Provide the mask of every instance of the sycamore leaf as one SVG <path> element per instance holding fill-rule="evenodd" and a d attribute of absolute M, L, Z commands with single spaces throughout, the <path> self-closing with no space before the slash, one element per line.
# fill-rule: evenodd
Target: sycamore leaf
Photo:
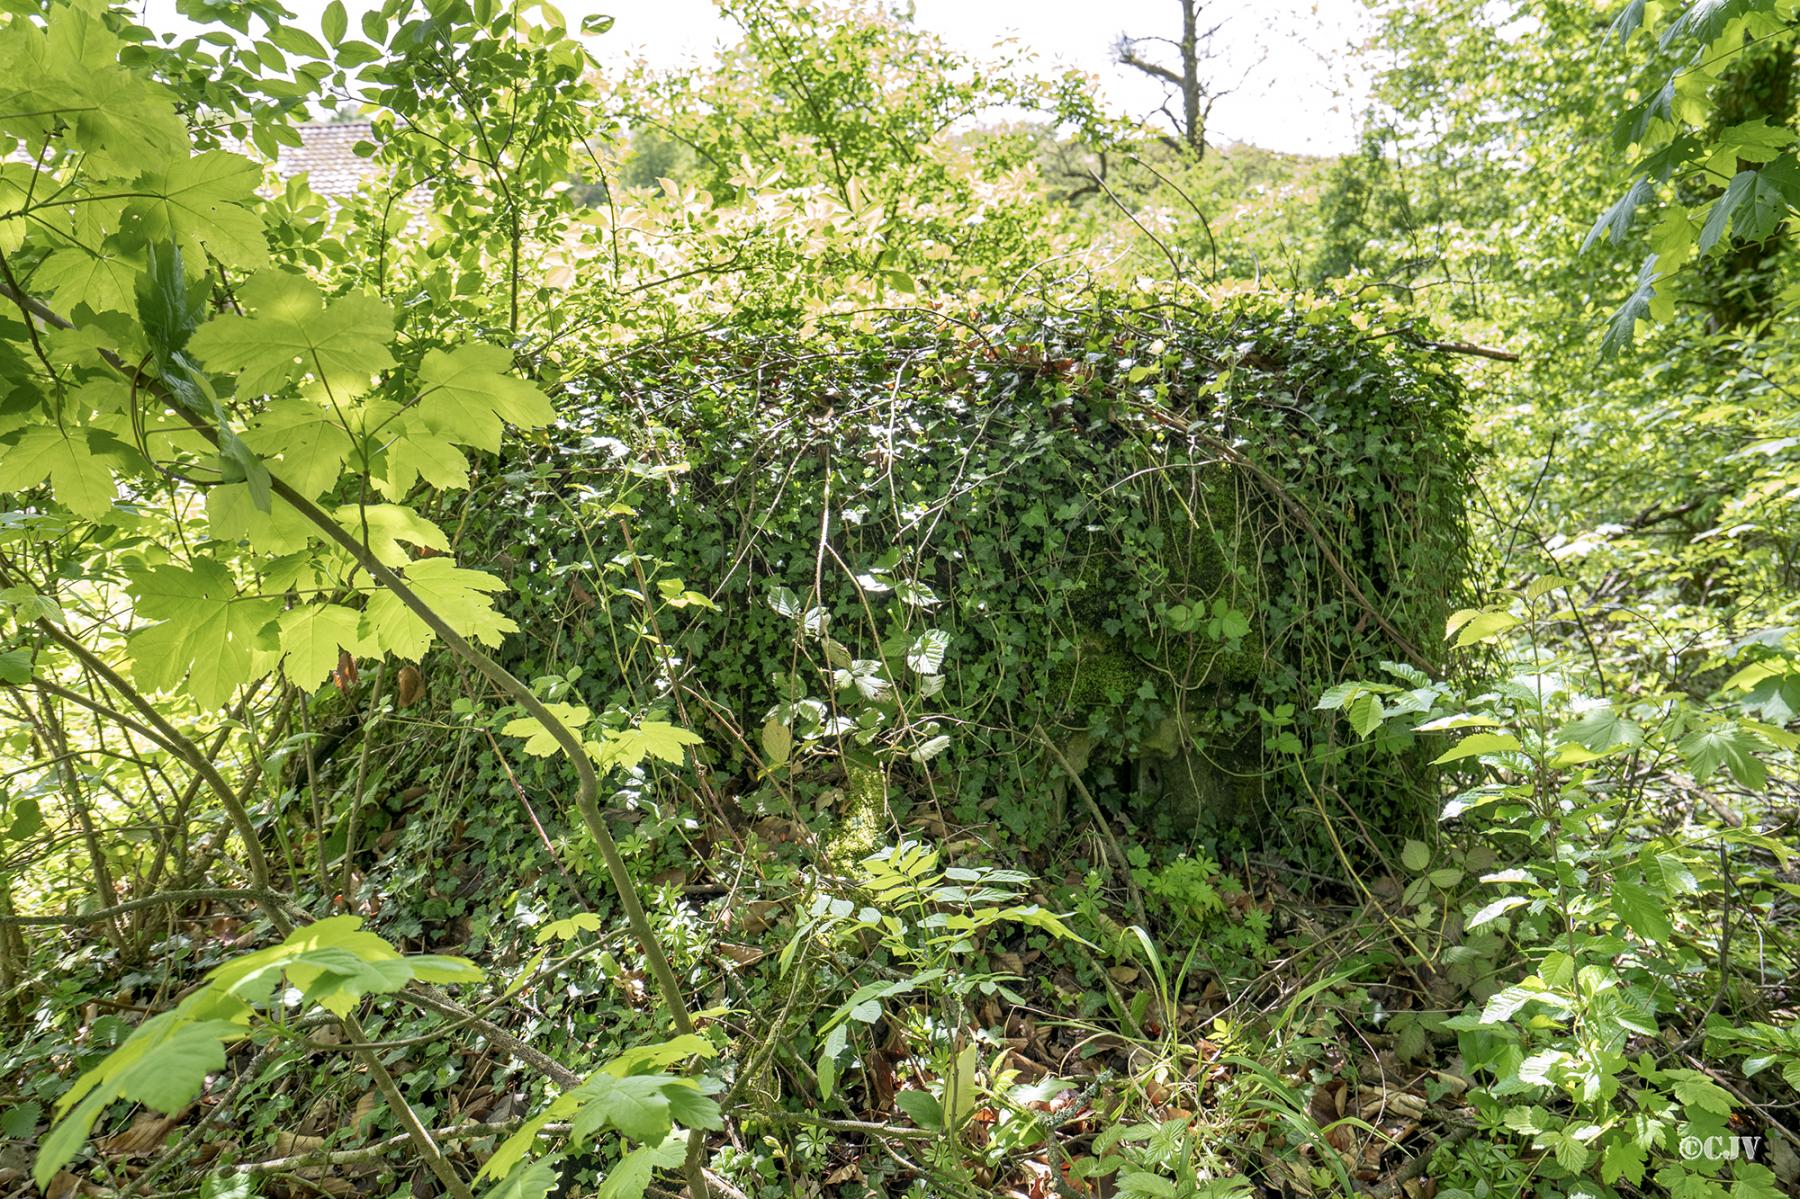
<path fill-rule="evenodd" d="M 540 946 L 554 940 L 566 942 L 575 938 L 582 932 L 596 932 L 602 928 L 603 924 L 599 916 L 590 912 L 579 912 L 567 918 L 551 922 L 539 929 L 534 942 Z"/>
<path fill-rule="evenodd" d="M 63 123 L 73 128 L 72 144 L 84 152 L 83 170 L 100 179 L 135 174 L 145 162 L 186 155 L 188 147 L 187 127 L 175 110 L 170 93 L 133 73 L 121 63 L 122 41 L 104 26 L 98 12 L 71 5 L 45 27 L 14 20 L 0 35 L 0 77 L 5 78 L 7 103 L 0 105 L 0 127 L 40 146 Z"/>
<path fill-rule="evenodd" d="M 295 930 L 278 945 L 233 959 L 209 974 L 209 984 L 215 991 L 250 1002 L 265 999 L 280 976 L 304 993 L 306 999 L 342 1016 L 368 993 L 391 993 L 414 981 L 475 981 L 482 977 L 480 969 L 466 959 L 433 955 L 404 957 L 383 938 L 362 928 L 361 916 L 330 917 Z"/>
<path fill-rule="evenodd" d="M 710 1059 L 717 1055 L 717 1050 L 706 1038 L 690 1033 L 676 1036 L 665 1041 L 632 1047 L 602 1065 L 600 1070 L 618 1077 L 643 1071 L 660 1072 L 672 1065 L 697 1057 Z"/>
<path fill-rule="evenodd" d="M 1731 1190 L 1731 1199 L 1780 1199 L 1788 1193 L 1782 1185 L 1779 1177 L 1768 1167 L 1755 1162 L 1739 1161 L 1733 1167 L 1734 1179 Z"/>
<path fill-rule="evenodd" d="M 1698 246 L 1700 253 L 1705 254 L 1723 237 L 1735 212 L 1754 191 L 1759 173 L 1751 168 L 1735 173 L 1714 205 L 1701 231 Z"/>
<path fill-rule="evenodd" d="M 1601 703 L 1587 709 L 1580 716 L 1557 731 L 1556 738 L 1560 741 L 1577 744 L 1596 754 L 1603 754 L 1619 747 L 1635 747 L 1643 743 L 1643 730 L 1638 724 L 1616 710 L 1612 703 Z"/>
<path fill-rule="evenodd" d="M 1606 333 L 1601 342 L 1601 356 L 1608 356 L 1629 345 L 1635 336 L 1637 323 L 1651 315 L 1651 308 L 1657 297 L 1657 284 L 1661 278 L 1657 256 L 1653 254 L 1647 258 L 1640 269 L 1634 288 L 1610 319 Z"/>
<path fill-rule="evenodd" d="M 517 630 L 516 622 L 498 612 L 485 593 L 503 590 L 506 584 L 489 573 L 456 567 L 448 557 L 429 557 L 407 564 L 404 573 L 406 582 L 433 611 L 461 635 L 489 645 L 497 645 L 506 634 Z M 382 589 L 371 596 L 361 630 L 362 641 L 371 653 L 390 653 L 400 658 L 417 660 L 435 639 L 428 626 L 393 593 Z"/>
<path fill-rule="evenodd" d="M 22 491 L 49 480 L 56 499 L 77 515 L 92 520 L 107 514 L 116 493 L 110 467 L 128 454 L 125 446 L 103 430 L 74 428 L 67 431 L 47 421 L 28 428 L 8 445 L 0 446 L 0 493 Z"/>
<path fill-rule="evenodd" d="M 40 1188 L 48 1191 L 49 1180 L 76 1155 L 100 1114 L 115 1100 L 138 1101 L 171 1115 L 198 1096 L 208 1074 L 224 1069 L 226 1059 L 222 1042 L 243 1036 L 243 1027 L 231 1021 L 190 1019 L 187 1009 L 179 1007 L 146 1020 L 125 1041 L 78 1081 L 56 1105 L 60 1120 L 40 1144 L 32 1173 Z"/>
<path fill-rule="evenodd" d="M 1608 1143 L 1601 1166 L 1601 1179 L 1610 1185 L 1623 1179 L 1635 1186 L 1641 1184 L 1645 1171 L 1648 1153 L 1643 1147 L 1630 1140 L 1619 1139 Z"/>
<path fill-rule="evenodd" d="M 202 708 L 224 708 L 237 688 L 252 678 L 252 653 L 271 646 L 263 632 L 280 612 L 279 600 L 240 596 L 230 572 L 216 559 L 198 558 L 191 570 L 174 564 L 156 566 L 131 576 L 130 587 L 139 615 L 162 622 L 132 634 L 128 640 L 133 677 L 147 691 L 185 690 Z"/>
<path fill-rule="evenodd" d="M 571 1122 L 571 1140 L 578 1144 L 603 1127 L 610 1125 L 635 1141 L 657 1142 L 669 1132 L 672 1121 L 669 1098 L 664 1094 L 665 1084 L 680 1081 L 672 1076 L 655 1074 L 618 1077 L 601 1071 L 570 1092 L 580 1098 L 580 1105 Z"/>
<path fill-rule="evenodd" d="M 325 407 L 310 399 L 288 398 L 272 403 L 243 436 L 244 443 L 263 457 L 278 460 L 276 471 L 283 481 L 310 500 L 338 482 L 353 445 L 350 436 Z"/>
<path fill-rule="evenodd" d="M 446 440 L 493 452 L 499 449 L 502 423 L 528 428 L 549 424 L 556 415 L 547 397 L 536 386 L 508 374 L 512 359 L 510 352 L 501 347 L 479 343 L 463 346 L 451 352 L 435 350 L 427 354 L 420 368 L 421 391 L 417 407 L 424 420 Z"/>
<path fill-rule="evenodd" d="M 303 514 L 278 497 L 272 497 L 267 510 L 258 509 L 252 489 L 247 483 L 217 485 L 205 493 L 209 530 L 214 537 L 228 541 L 244 540 L 259 553 L 278 556 L 306 549 L 321 534 Z"/>
<path fill-rule="evenodd" d="M 434 524 L 409 507 L 397 504 L 345 504 L 333 513 L 339 524 L 365 545 L 382 564 L 395 569 L 411 564 L 411 556 L 401 542 L 443 554 L 450 550 L 449 538 Z"/>
<path fill-rule="evenodd" d="M 560 1183 L 559 1156 L 552 1155 L 531 1163 L 521 1165 L 511 1170 L 505 1178 L 483 1193 L 482 1199 L 543 1199 Z"/>
<path fill-rule="evenodd" d="M 50 254 L 36 272 L 33 281 L 34 290 L 49 291 L 53 307 L 67 315 L 83 305 L 95 313 L 112 312 L 131 314 L 136 311 L 135 292 L 138 264 L 113 251 L 91 252 L 84 248 L 60 248 Z"/>
<path fill-rule="evenodd" d="M 689 730 L 660 721 L 644 721 L 638 727 L 609 732 L 601 742 L 588 742 L 588 751 L 602 770 L 617 768 L 630 769 L 640 765 L 647 756 L 676 765 L 683 762 L 683 747 L 702 744 L 702 738 Z"/>
<path fill-rule="evenodd" d="M 165 167 L 143 173 L 132 189 L 148 197 L 133 200 L 128 208 L 139 216 L 145 241 L 175 241 L 191 262 L 203 263 L 207 252 L 232 267 L 253 268 L 264 266 L 269 258 L 261 220 L 255 209 L 256 190 L 261 181 L 261 169 L 250 159 L 213 149 L 194 156 L 174 156 Z"/>
<path fill-rule="evenodd" d="M 438 489 L 466 490 L 469 482 L 468 458 L 451 440 L 439 434 L 416 409 L 398 413 L 392 404 L 370 405 L 370 417 L 379 414 L 382 449 L 378 468 L 378 487 L 391 499 L 402 499 L 420 478 Z"/>
<path fill-rule="evenodd" d="M 255 276 L 239 288 L 239 299 L 252 315 L 223 314 L 195 331 L 189 347 L 213 371 L 237 373 L 239 393 L 264 394 L 280 391 L 290 383 L 309 377 L 324 385 L 328 401 L 341 403 L 368 390 L 374 377 L 395 365 L 388 346 L 393 334 L 393 311 L 373 296 L 355 293 L 327 302 L 317 286 L 304 276 L 270 269 Z"/>
<path fill-rule="evenodd" d="M 1673 1090 L 1677 1099 L 1684 1107 L 1701 1110 L 1720 1117 L 1729 1117 L 1733 1110 L 1734 1102 L 1731 1094 L 1700 1072 L 1682 1069 L 1664 1071 L 1664 1080 L 1673 1082 Z"/>
<path fill-rule="evenodd" d="M 559 745 L 552 733 L 535 717 L 527 715 L 510 721 L 501 729 L 504 734 L 526 738 L 525 751 L 533 756 L 548 757 L 559 753 Z M 571 730 L 583 728 L 591 718 L 591 713 L 586 707 L 559 703 L 546 703 L 545 707 L 560 721 Z"/>
<path fill-rule="evenodd" d="M 1683 738 L 1677 747 L 1697 782 L 1703 782 L 1723 766 L 1742 785 L 1753 790 L 1759 790 L 1767 780 L 1767 768 L 1756 755 L 1769 749 L 1769 743 L 1754 732 L 1736 723 L 1722 723 L 1708 729 L 1697 730 Z"/>
<path fill-rule="evenodd" d="M 596 1191 L 596 1199 L 643 1199 L 656 1170 L 674 1170 L 681 1166 L 685 1158 L 686 1138 L 679 1134 L 672 1133 L 656 1145 L 639 1147 L 626 1154 L 609 1172 Z"/>
<path fill-rule="evenodd" d="M 1638 208 L 1655 196 L 1655 187 L 1648 178 L 1640 178 L 1599 218 L 1584 240 L 1580 250 L 1584 252 L 1604 236 L 1608 236 L 1614 245 L 1621 243 L 1628 234 Z"/>
<path fill-rule="evenodd" d="M 277 621 L 278 639 L 283 656 L 280 669 L 291 684 L 308 690 L 324 681 L 338 665 L 341 649 L 358 647 L 361 613 L 344 606 L 328 603 L 312 603 L 289 609 Z"/>

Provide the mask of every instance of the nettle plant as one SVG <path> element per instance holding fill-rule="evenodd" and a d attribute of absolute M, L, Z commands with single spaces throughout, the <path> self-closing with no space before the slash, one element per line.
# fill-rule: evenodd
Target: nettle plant
<path fill-rule="evenodd" d="M 328 295 L 308 277 L 273 265 L 265 240 L 257 163 L 219 148 L 195 152 L 176 91 L 125 64 L 141 61 L 95 4 L 14 10 L 0 27 L 6 93 L 0 101 L 0 297 L 9 315 L 0 325 L 0 588 L 4 588 L 4 683 L 22 697 L 80 701 L 85 713 L 192 770 L 234 833 L 245 886 L 287 948 L 227 962 L 204 991 L 144 1028 L 78 1086 L 38 1168 L 54 1171 L 112 1097 L 175 1105 L 249 1018 L 280 1019 L 264 1001 L 279 966 L 301 998 L 342 1016 L 354 1042 L 353 999 L 420 980 L 473 977 L 472 967 L 404 959 L 371 932 L 326 944 L 327 922 L 304 927 L 273 885 L 249 788 L 228 783 L 204 745 L 250 711 L 254 695 L 310 693 L 357 661 L 414 661 L 441 644 L 480 676 L 532 753 L 560 753 L 578 778 L 576 801 L 679 1035 L 693 1034 L 679 984 L 655 939 L 598 804 L 599 774 L 652 756 L 678 760 L 693 734 L 660 722 L 597 726 L 583 739 L 584 711 L 548 705 L 486 652 L 516 627 L 495 605 L 502 580 L 457 563 L 452 538 L 429 514 L 470 484 L 473 457 L 498 451 L 504 432 L 546 427 L 557 415 L 545 392 L 514 372 L 513 349 L 475 336 L 401 334 L 395 306 L 365 291 Z M 394 1093 L 389 1100 L 452 1195 L 469 1193 Z M 435 6 L 426 26 L 489 20 L 454 3 Z M 521 33 L 515 48 L 527 60 L 535 42 Z M 97 858 L 95 890 L 111 890 Z"/>
<path fill-rule="evenodd" d="M 1456 1033 L 1483 1131 L 1498 1145 L 1523 1143 L 1536 1152 L 1490 1154 L 1488 1185 L 1501 1189 L 1536 1186 L 1540 1194 L 1608 1194 L 1615 1185 L 1654 1186 L 1671 1196 L 1751 1198 L 1781 1193 L 1772 1170 L 1726 1148 L 1745 1130 L 1743 1103 L 1685 1052 L 1703 1039 L 1738 1049 L 1760 1070 L 1779 1065 L 1795 1079 L 1792 1036 L 1773 1025 L 1733 1022 L 1722 1008 L 1732 963 L 1733 929 L 1769 919 L 1780 887 L 1757 861 L 1789 862 L 1792 847 L 1743 823 L 1656 810 L 1728 780 L 1748 792 L 1764 787 L 1772 762 L 1800 747 L 1800 738 L 1733 703 L 1706 704 L 1656 691 L 1595 692 L 1589 658 L 1567 656 L 1571 580 L 1550 576 L 1506 597 L 1503 604 L 1458 612 L 1447 625 L 1454 648 L 1491 653 L 1505 667 L 1475 686 L 1431 681 L 1409 668 L 1398 682 L 1356 681 L 1333 688 L 1320 705 L 1341 709 L 1359 735 L 1408 742 L 1418 735 L 1458 737 L 1435 759 L 1463 783 L 1442 809 L 1444 823 L 1472 831 L 1486 845 L 1466 855 L 1412 841 L 1402 856 L 1418 878 L 1406 900 L 1420 905 L 1422 928 L 1442 921 L 1442 895 L 1463 894 L 1461 864 L 1485 867 L 1478 882 L 1492 891 L 1465 901 L 1453 917 L 1446 965 L 1492 976 L 1484 1001 L 1441 1023 Z M 1527 960 L 1530 972 L 1508 977 L 1507 961 Z"/>

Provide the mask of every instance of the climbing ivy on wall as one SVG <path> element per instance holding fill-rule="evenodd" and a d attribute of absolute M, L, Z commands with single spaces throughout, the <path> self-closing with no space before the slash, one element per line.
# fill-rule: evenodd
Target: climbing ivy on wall
<path fill-rule="evenodd" d="M 471 504 L 466 533 L 510 579 L 522 627 L 553 630 L 525 651 L 529 674 L 580 673 L 574 690 L 597 711 L 683 702 L 722 728 L 706 752 L 746 805 L 783 812 L 847 782 L 850 814 L 927 804 L 955 819 L 993 818 L 1031 844 L 1060 826 L 1065 785 L 1042 742 L 1053 740 L 1107 793 L 1165 832 L 1207 827 L 1311 836 L 1269 816 L 1270 781 L 1298 770 L 1387 828 L 1415 814 L 1389 759 L 1335 748 L 1309 717 L 1313 697 L 1347 670 L 1391 668 L 1406 683 L 1430 660 L 1465 567 L 1461 514 L 1472 455 L 1454 374 L 1373 308 L 1237 300 L 1208 307 L 1094 292 L 1063 306 L 945 318 L 919 313 L 794 335 L 748 323 L 627 354 L 577 383 L 580 438 L 524 452 L 494 479 L 493 504 Z"/>

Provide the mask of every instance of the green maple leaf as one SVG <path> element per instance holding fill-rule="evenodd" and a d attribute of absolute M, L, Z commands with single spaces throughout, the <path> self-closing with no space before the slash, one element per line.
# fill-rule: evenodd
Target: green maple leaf
<path fill-rule="evenodd" d="M 359 506 L 351 504 L 340 507 L 334 514 L 337 521 L 368 548 L 383 564 L 392 567 L 406 566 L 412 560 L 401 542 L 443 553 L 450 551 L 449 540 L 442 530 L 410 508 L 395 504 L 372 504 Z"/>
<path fill-rule="evenodd" d="M 1720 1117 L 1729 1117 L 1733 1110 L 1734 1102 L 1730 1093 L 1696 1070 L 1667 1070 L 1663 1076 L 1672 1082 L 1675 1096 L 1685 1107 L 1698 1109 Z"/>
<path fill-rule="evenodd" d="M 319 534 L 315 526 L 297 510 L 278 497 L 272 497 L 269 509 L 265 511 L 257 509 L 250 485 L 243 483 L 214 486 L 206 493 L 206 507 L 210 532 L 215 537 L 226 541 L 244 540 L 262 554 L 283 555 L 306 549 Z"/>
<path fill-rule="evenodd" d="M 112 252 L 91 253 L 83 248 L 63 248 L 52 252 L 38 269 L 33 280 L 34 289 L 50 292 L 52 306 L 62 313 L 71 314 L 81 305 L 96 313 L 111 312 L 134 314 L 136 310 L 135 291 L 140 264 L 125 256 Z"/>
<path fill-rule="evenodd" d="M 571 1140 L 580 1143 L 604 1126 L 610 1125 L 632 1139 L 645 1142 L 657 1142 L 670 1131 L 672 1120 L 669 1098 L 664 1094 L 665 1083 L 680 1081 L 669 1075 L 635 1075 L 621 1078 L 602 1072 L 593 1076 L 572 1091 L 582 1101 L 571 1122 Z"/>
<path fill-rule="evenodd" d="M 469 481 L 469 459 L 451 440 L 438 433 L 418 410 L 400 411 L 395 404 L 370 404 L 365 419 L 380 426 L 379 438 L 382 444 L 377 487 L 391 499 L 399 500 L 408 494 L 417 480 L 422 478 L 434 487 L 449 490 L 466 489 Z"/>
<path fill-rule="evenodd" d="M 56 1105 L 60 1121 L 41 1144 L 33 1172 L 41 1187 L 74 1156 L 104 1108 L 117 1099 L 138 1101 L 169 1114 L 187 1106 L 200 1092 L 206 1076 L 225 1067 L 221 1042 L 242 1038 L 255 1002 L 267 1001 L 282 976 L 307 999 L 343 1016 L 366 994 L 392 992 L 412 981 L 457 982 L 480 980 L 483 972 L 467 959 L 434 955 L 401 956 L 385 939 L 362 929 L 360 916 L 330 917 L 294 930 L 277 945 L 234 958 L 209 972 L 204 987 L 188 995 L 172 1010 L 147 1019 L 125 1042 L 77 1079 Z"/>
<path fill-rule="evenodd" d="M 56 11 L 45 27 L 15 19 L 0 35 L 0 78 L 6 79 L 5 102 L 0 105 L 0 128 L 41 146 L 59 124 L 67 123 L 73 130 L 72 144 L 84 152 L 83 170 L 97 177 L 136 174 L 145 161 L 183 156 L 188 150 L 187 128 L 173 106 L 171 93 L 133 74 L 119 62 L 124 44 L 106 28 L 97 11 L 69 5 Z"/>
<path fill-rule="evenodd" d="M 497 645 L 506 633 L 516 631 L 517 624 L 497 611 L 485 593 L 503 590 L 506 584 L 489 573 L 459 568 L 447 557 L 430 557 L 413 562 L 405 568 L 405 581 L 420 598 L 459 634 L 489 645 Z M 389 591 L 379 591 L 371 597 L 362 626 L 363 639 L 372 652 L 387 652 L 401 658 L 417 660 L 435 639 L 428 626 Z"/>
<path fill-rule="evenodd" d="M 1561 742 L 1578 744 L 1595 753 L 1604 753 L 1621 746 L 1633 747 L 1643 744 L 1643 732 L 1641 726 L 1616 710 L 1611 703 L 1596 704 L 1557 731 L 1556 738 Z"/>
<path fill-rule="evenodd" d="M 639 726 L 608 733 L 602 741 L 586 743 L 589 753 L 603 770 L 615 768 L 633 769 L 649 757 L 673 764 L 681 764 L 684 759 L 684 747 L 702 744 L 702 738 L 689 730 L 660 721 L 644 721 Z"/>
<path fill-rule="evenodd" d="M 672 1133 L 657 1144 L 638 1147 L 625 1155 L 608 1173 L 596 1191 L 596 1199 L 643 1199 L 656 1170 L 672 1170 L 680 1167 L 685 1159 L 686 1137 Z"/>
<path fill-rule="evenodd" d="M 1635 1186 L 1641 1184 L 1646 1169 L 1647 1153 L 1644 1148 L 1629 1140 L 1622 1139 L 1608 1144 L 1605 1150 L 1601 1168 L 1601 1178 L 1610 1185 L 1623 1178 Z"/>
<path fill-rule="evenodd" d="M 559 1157 L 553 1155 L 537 1161 L 522 1165 L 514 1169 L 502 1180 L 483 1194 L 480 1199 L 543 1199 L 560 1183 Z"/>
<path fill-rule="evenodd" d="M 116 494 L 110 466 L 126 460 L 130 451 L 110 434 L 93 428 L 64 429 L 48 422 L 37 424 L 16 435 L 10 445 L 0 447 L 0 493 L 21 491 L 38 485 L 48 478 L 57 500 L 78 515 L 91 520 L 106 515 Z"/>
<path fill-rule="evenodd" d="M 1731 1199 L 1779 1199 L 1788 1192 L 1784 1190 L 1777 1175 L 1768 1167 L 1753 1162 L 1739 1162 L 1733 1166 L 1734 1180 L 1731 1189 Z"/>
<path fill-rule="evenodd" d="M 497 346 L 472 343 L 447 353 L 435 350 L 426 355 L 420 369 L 421 390 L 417 409 L 428 424 L 446 440 L 494 452 L 499 450 L 502 422 L 521 427 L 535 427 L 549 424 L 556 415 L 547 397 L 536 387 L 507 373 L 511 365 L 511 352 Z"/>
<path fill-rule="evenodd" d="M 309 377 L 326 387 L 329 400 L 341 403 L 367 391 L 374 377 L 395 365 L 388 346 L 393 334 L 393 309 L 374 297 L 355 293 L 327 302 L 317 286 L 302 275 L 270 269 L 255 276 L 239 289 L 239 299 L 252 315 L 222 314 L 195 332 L 188 346 L 211 370 L 237 373 L 239 394 L 265 394 L 279 391 L 292 383 Z"/>
<path fill-rule="evenodd" d="M 203 557 L 189 570 L 173 564 L 154 567 L 132 576 L 130 588 L 139 614 L 162 622 L 132 634 L 128 641 L 133 677 L 148 691 L 184 690 L 203 708 L 223 708 L 236 688 L 252 678 L 253 653 L 270 645 L 263 632 L 280 611 L 276 600 L 241 596 L 225 565 Z"/>
<path fill-rule="evenodd" d="M 274 468 L 280 479 L 310 500 L 338 482 L 353 445 L 350 436 L 325 407 L 305 397 L 278 400 L 258 417 L 253 427 L 242 436 L 245 444 L 262 456 L 278 460 Z"/>
<path fill-rule="evenodd" d="M 561 748 L 552 733 L 536 717 L 526 716 L 509 721 L 501 730 L 504 734 L 526 738 L 525 751 L 533 756 L 546 757 L 556 754 Z M 586 707 L 559 703 L 546 703 L 545 707 L 569 729 L 580 729 L 591 720 L 591 712 Z"/>
<path fill-rule="evenodd" d="M 257 268 L 268 264 L 268 254 L 260 216 L 255 212 L 256 190 L 261 181 L 261 169 L 251 160 L 217 149 L 189 157 L 177 157 L 164 168 L 148 171 L 139 177 L 132 190 L 147 196 L 132 200 L 127 209 L 138 216 L 147 241 L 174 241 L 193 264 L 204 264 L 207 251 L 227 265 L 242 268 Z"/>
<path fill-rule="evenodd" d="M 285 976 L 289 984 L 301 990 L 308 1000 L 342 1016 L 367 994 L 397 991 L 411 981 L 442 982 L 475 981 L 482 977 L 480 969 L 467 959 L 434 955 L 401 956 L 383 937 L 362 928 L 362 917 L 339 915 L 294 930 L 280 944 L 231 960 L 208 974 L 209 984 L 215 992 L 242 1001 L 266 1000 L 278 978 Z"/>
<path fill-rule="evenodd" d="M 83 1076 L 59 1100 L 56 1109 L 60 1119 L 40 1144 L 32 1173 L 40 1188 L 47 1189 L 51 1178 L 76 1155 L 102 1111 L 117 1099 L 140 1101 L 171 1115 L 197 1097 L 208 1074 L 223 1069 L 226 1060 L 222 1042 L 242 1036 L 243 1030 L 236 1022 L 193 1018 L 198 1005 L 184 1005 L 146 1020 L 116 1049 Z"/>
<path fill-rule="evenodd" d="M 1753 732 L 1733 723 L 1724 723 L 1709 729 L 1698 730 L 1683 738 L 1677 747 L 1698 782 L 1703 782 L 1723 766 L 1742 785 L 1753 790 L 1760 789 L 1766 781 L 1768 771 L 1756 754 L 1771 749 L 1769 743 Z"/>
<path fill-rule="evenodd" d="M 326 679 L 337 666 L 341 648 L 356 649 L 359 645 L 361 613 L 341 605 L 326 603 L 312 603 L 291 609 L 281 615 L 277 624 L 278 638 L 283 655 L 281 666 L 283 675 L 298 688 L 309 689 Z"/>

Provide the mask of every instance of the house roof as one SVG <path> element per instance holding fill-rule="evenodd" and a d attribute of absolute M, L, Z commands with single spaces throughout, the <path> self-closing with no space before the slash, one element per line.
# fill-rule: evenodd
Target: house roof
<path fill-rule="evenodd" d="M 273 169 L 283 180 L 304 173 L 312 190 L 327 197 L 347 196 L 378 173 L 373 161 L 356 155 L 352 149 L 358 142 L 373 141 L 372 125 L 365 121 L 299 125 L 296 129 L 301 139 L 300 147 L 282 145 Z"/>

